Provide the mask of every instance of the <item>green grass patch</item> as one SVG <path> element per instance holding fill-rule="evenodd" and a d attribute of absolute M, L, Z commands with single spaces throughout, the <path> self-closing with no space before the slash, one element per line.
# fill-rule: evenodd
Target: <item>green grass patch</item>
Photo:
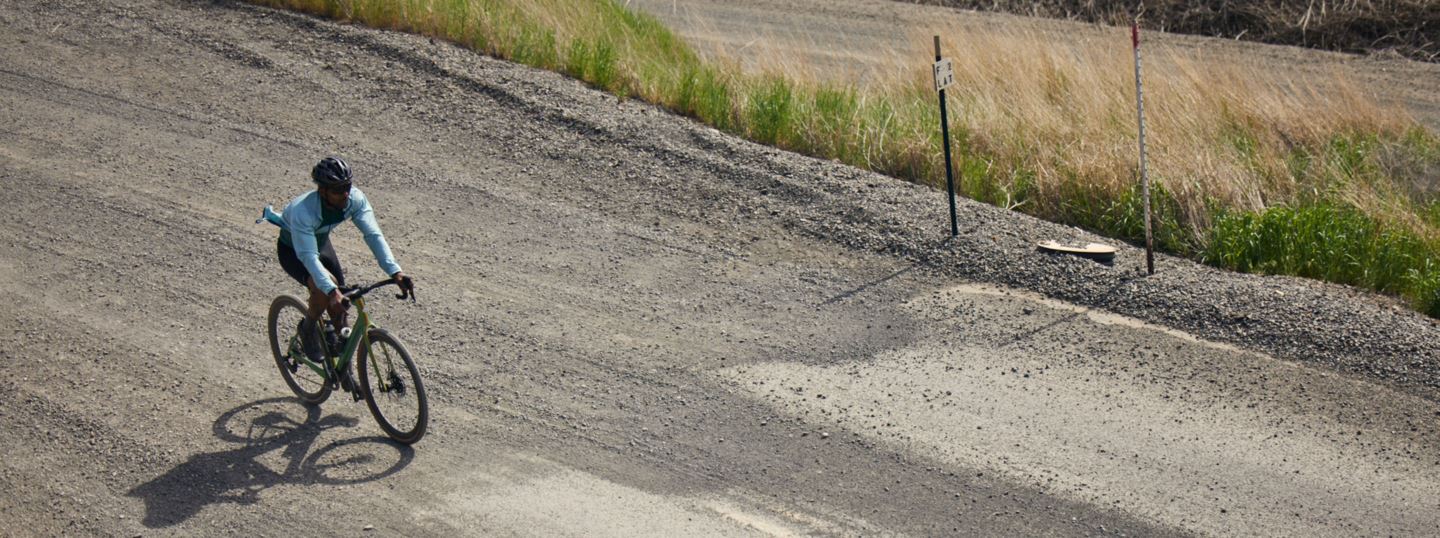
<path fill-rule="evenodd" d="M 761 143 L 773 145 L 787 149 L 793 148 L 794 133 L 793 104 L 795 100 L 795 92 L 791 82 L 781 76 L 771 75 L 763 78 L 748 89 L 745 121 L 748 126 L 747 134 L 750 139 Z"/>
<path fill-rule="evenodd" d="M 1139 245 L 1145 243 L 1144 197 L 1142 187 L 1137 185 L 1114 196 L 1095 184 L 1073 176 L 1065 185 L 1066 192 L 1062 194 L 1059 213 L 1064 222 Z M 1186 256 L 1193 255 L 1199 247 L 1184 222 L 1178 199 L 1161 183 L 1153 183 L 1151 189 L 1152 235 L 1156 249 Z"/>
<path fill-rule="evenodd" d="M 675 98 L 670 101 L 672 110 L 691 117 L 725 131 L 732 131 L 735 120 L 732 113 L 732 92 L 727 74 L 712 66 L 701 65 L 697 62 L 682 67 L 683 72 Z"/>
<path fill-rule="evenodd" d="M 568 53 L 565 57 L 565 72 L 576 78 L 588 82 L 601 89 L 623 95 L 625 89 L 619 82 L 619 75 L 617 67 L 617 53 L 615 45 L 608 39 L 603 37 L 590 42 L 580 37 L 572 41 Z"/>
<path fill-rule="evenodd" d="M 1210 242 L 1203 254 L 1203 260 L 1221 267 L 1246 272 L 1300 276 L 1367 288 L 1404 297 L 1417 309 L 1432 316 L 1440 316 L 1440 246 L 1404 228 L 1386 224 L 1351 207 L 1335 203 L 1319 203 L 1294 207 L 1275 207 L 1259 213 L 1227 213 L 1220 216 L 1210 230 Z"/>

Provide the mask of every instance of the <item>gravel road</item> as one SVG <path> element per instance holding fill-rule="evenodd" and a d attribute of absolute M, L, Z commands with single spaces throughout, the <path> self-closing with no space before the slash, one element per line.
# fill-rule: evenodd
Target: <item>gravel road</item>
<path fill-rule="evenodd" d="M 0 257 L 0 428 L 0 535 L 165 535 L 587 536 L 810 535 L 1429 535 L 1440 526 L 1440 326 L 1382 297 L 1297 279 L 1233 275 L 1162 255 L 1155 276 L 1142 275 L 1143 252 L 1126 246 L 1111 266 L 1038 252 L 1034 242 L 1100 237 L 961 200 L 959 237 L 947 238 L 944 197 L 927 188 L 746 143 L 634 101 L 616 99 L 561 76 L 481 57 L 425 38 L 368 30 L 223 0 L 13 0 L 0 7 Z M 362 406 L 336 396 L 318 409 L 297 404 L 279 379 L 265 342 L 263 317 L 274 295 L 300 292 L 274 262 L 274 228 L 253 223 L 264 204 L 281 204 L 307 187 L 308 167 L 327 153 L 350 159 L 400 262 L 419 284 L 419 304 L 374 300 L 370 311 L 417 356 L 432 400 L 430 435 L 412 448 L 387 443 Z M 381 278 L 357 233 L 346 227 L 334 237 L 352 282 Z"/>

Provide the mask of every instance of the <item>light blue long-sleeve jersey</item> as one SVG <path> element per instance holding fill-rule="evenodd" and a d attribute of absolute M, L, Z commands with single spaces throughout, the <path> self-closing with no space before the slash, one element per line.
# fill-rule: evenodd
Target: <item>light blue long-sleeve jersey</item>
<path fill-rule="evenodd" d="M 360 231 L 382 270 L 388 275 L 393 275 L 401 269 L 392 254 L 375 218 L 373 210 L 366 196 L 357 188 L 352 188 L 348 203 L 343 213 L 324 208 L 322 200 L 317 191 L 311 191 L 297 197 L 287 205 L 281 216 L 283 223 L 280 241 L 293 247 L 297 257 L 304 265 L 319 289 L 328 294 L 337 287 L 331 276 L 321 263 L 318 253 L 319 246 L 329 240 L 329 233 L 346 219 L 352 221 Z"/>

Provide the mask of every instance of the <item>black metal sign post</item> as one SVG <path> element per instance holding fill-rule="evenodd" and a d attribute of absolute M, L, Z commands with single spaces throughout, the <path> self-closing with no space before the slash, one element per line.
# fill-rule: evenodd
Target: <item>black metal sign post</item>
<path fill-rule="evenodd" d="M 948 60 L 941 60 L 940 39 L 937 34 L 934 38 L 935 59 L 934 70 L 936 87 L 939 93 L 940 109 L 945 162 L 945 169 L 949 202 L 951 233 L 951 237 L 958 236 L 958 230 L 954 183 L 952 173 L 950 141 L 948 134 L 948 117 L 946 106 L 945 87 L 953 83 L 954 79 L 952 63 Z"/>

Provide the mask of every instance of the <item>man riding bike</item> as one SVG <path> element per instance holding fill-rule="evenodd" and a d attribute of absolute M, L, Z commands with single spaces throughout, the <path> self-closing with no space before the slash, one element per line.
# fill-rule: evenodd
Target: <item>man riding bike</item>
<path fill-rule="evenodd" d="M 374 212 L 365 195 L 357 188 L 353 188 L 351 170 L 346 162 L 336 157 L 326 157 L 314 166 L 311 176 L 318 189 L 298 196 L 287 205 L 281 216 L 283 222 L 277 243 L 277 253 L 280 263 L 287 274 L 309 289 L 308 309 L 299 329 L 304 353 L 313 361 L 320 362 L 321 354 L 317 323 L 322 313 L 328 309 L 333 327 L 338 334 L 345 326 L 345 303 L 339 288 L 345 284 L 343 271 L 329 238 L 330 232 L 346 219 L 355 223 L 380 266 L 402 289 L 413 290 L 413 282 L 403 272 L 393 256 L 375 219 Z"/>

